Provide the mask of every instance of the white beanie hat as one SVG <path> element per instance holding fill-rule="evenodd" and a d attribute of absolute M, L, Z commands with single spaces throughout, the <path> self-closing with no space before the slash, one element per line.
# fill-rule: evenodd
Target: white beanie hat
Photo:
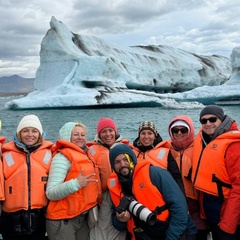
<path fill-rule="evenodd" d="M 182 126 L 183 126 L 187 128 L 188 130 L 188 135 L 190 132 L 190 127 L 189 126 L 185 121 L 181 120 L 178 120 L 174 122 L 173 123 L 170 127 L 170 130 L 172 130 L 174 127 L 179 126 L 177 127 Z M 169 132 L 171 139 L 174 139 L 172 132 L 173 131 L 170 131 Z"/>
<path fill-rule="evenodd" d="M 18 127 L 17 128 L 17 134 L 19 134 L 22 129 L 28 127 L 32 127 L 37 129 L 42 135 L 43 131 L 41 123 L 39 119 L 36 115 L 27 115 L 23 117 L 19 123 Z"/>

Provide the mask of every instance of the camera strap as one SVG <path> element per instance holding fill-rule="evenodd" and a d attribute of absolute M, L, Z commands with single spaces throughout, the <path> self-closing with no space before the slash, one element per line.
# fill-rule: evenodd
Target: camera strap
<path fill-rule="evenodd" d="M 154 211 L 154 213 L 156 213 L 158 215 L 162 213 L 164 211 L 168 209 L 168 205 L 166 204 L 164 204 L 164 205 L 160 207 L 158 205 Z"/>

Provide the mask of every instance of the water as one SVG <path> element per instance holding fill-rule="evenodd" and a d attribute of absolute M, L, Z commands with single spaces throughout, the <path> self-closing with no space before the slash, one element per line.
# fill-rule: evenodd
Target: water
<path fill-rule="evenodd" d="M 9 101 L 14 97 L 8 98 L 0 97 L 0 118 L 2 121 L 2 126 L 1 135 L 7 137 L 7 141 L 11 140 L 19 122 L 24 115 L 31 114 L 36 114 L 40 119 L 44 129 L 47 134 L 46 138 L 51 141 L 55 142 L 58 138 L 58 132 L 63 124 L 69 121 L 80 121 L 88 126 L 88 140 L 93 140 L 94 136 L 96 133 L 96 128 L 98 120 L 102 117 L 109 117 L 114 119 L 119 131 L 124 137 L 132 142 L 136 138 L 138 130 L 138 126 L 141 121 L 149 120 L 155 123 L 162 138 L 167 139 L 169 138 L 167 130 L 170 120 L 177 115 L 189 115 L 193 120 L 195 127 L 195 134 L 200 127 L 199 118 L 199 113 L 202 109 L 189 109 L 185 110 L 179 109 L 166 109 L 158 107 L 154 108 L 149 108 L 145 107 L 141 108 L 118 108 L 96 109 L 69 109 L 23 110 L 15 111 L 9 110 L 4 107 L 5 102 Z M 236 120 L 240 124 L 240 105 L 236 106 L 223 106 L 224 112 Z M 209 240 L 212 238 L 209 234 Z"/>
<path fill-rule="evenodd" d="M 167 130 L 170 120 L 177 115 L 187 114 L 193 119 L 195 127 L 195 134 L 200 127 L 199 118 L 199 113 L 202 109 L 189 109 L 185 110 L 181 109 L 165 109 L 160 107 L 150 108 L 145 107 L 139 108 L 116 108 L 94 109 L 57 109 L 35 110 L 22 110 L 14 111 L 5 109 L 4 104 L 12 99 L 14 97 L 6 98 L 0 97 L 0 118 L 2 121 L 2 128 L 0 135 L 7 137 L 7 141 L 11 141 L 19 122 L 24 115 L 31 114 L 36 114 L 42 122 L 43 128 L 47 134 L 45 139 L 55 142 L 58 138 L 58 132 L 63 124 L 69 121 L 80 121 L 86 125 L 88 129 L 88 140 L 93 140 L 96 133 L 96 128 L 98 120 L 102 117 L 109 117 L 115 120 L 119 132 L 124 138 L 128 139 L 132 142 L 137 136 L 138 130 L 138 126 L 140 122 L 149 120 L 155 123 L 162 138 L 167 139 L 169 138 Z M 240 127 L 240 105 L 233 106 L 222 106 L 224 112 L 236 120 Z"/>

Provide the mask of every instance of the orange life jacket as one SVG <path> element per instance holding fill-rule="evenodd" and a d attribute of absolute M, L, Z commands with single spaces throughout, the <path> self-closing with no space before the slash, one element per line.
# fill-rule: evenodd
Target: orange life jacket
<path fill-rule="evenodd" d="M 97 200 L 101 192 L 100 181 L 96 182 L 89 182 L 86 187 L 82 187 L 77 191 L 69 195 L 62 199 L 55 201 L 50 200 L 47 209 L 47 213 L 46 218 L 53 220 L 62 219 L 67 219 L 75 217 L 97 205 Z M 65 140 L 58 140 L 56 144 L 56 150 L 61 153 L 71 162 L 71 166 L 69 171 L 64 181 L 67 181 L 77 178 L 83 168 L 84 170 L 84 175 L 88 175 L 92 173 L 97 174 L 92 178 L 100 180 L 99 175 L 98 169 L 93 160 L 89 158 L 86 152 L 85 152 L 80 148 L 76 145 Z"/>
<path fill-rule="evenodd" d="M 149 169 L 151 164 L 145 160 L 144 162 L 137 164 L 134 170 L 133 178 L 132 183 L 133 181 L 132 191 L 135 198 L 138 202 L 142 204 L 146 207 L 153 212 L 157 212 L 157 220 L 163 221 L 167 221 L 169 216 L 169 212 L 166 207 L 166 203 L 162 195 L 157 188 L 157 187 L 152 184 L 150 177 Z M 111 198 L 115 207 L 119 205 L 120 200 L 123 196 L 121 186 L 118 180 L 118 177 L 114 171 L 110 176 L 108 180 L 108 187 L 110 192 Z M 134 236 L 133 230 L 135 227 L 133 216 L 128 220 L 127 225 L 128 230 L 132 235 L 132 240 L 135 239 Z M 162 207 L 163 211 L 159 212 L 158 213 L 157 209 L 161 209 Z"/>
<path fill-rule="evenodd" d="M 5 137 L 1 136 L 0 137 L 0 156 L 1 158 L 2 150 L 2 146 L 6 139 Z"/>
<path fill-rule="evenodd" d="M 99 143 L 93 142 L 88 142 L 87 145 L 89 147 L 90 151 L 91 154 L 100 170 L 101 185 L 102 191 L 108 190 L 107 189 L 107 180 L 110 175 L 112 172 L 109 156 L 109 148 L 106 147 Z M 125 139 L 124 139 L 119 143 L 127 144 L 128 146 L 129 142 L 129 141 Z"/>
<path fill-rule="evenodd" d="M 4 191 L 4 181 L 3 170 L 2 161 L 0 161 L 0 201 L 1 201 L 5 200 Z M 5 142 L 6 138 L 1 136 L 0 137 L 0 157 L 1 159 L 2 149 L 2 144 Z"/>
<path fill-rule="evenodd" d="M 146 160 L 154 166 L 159 166 L 165 169 L 167 169 L 168 165 L 168 159 L 169 149 L 170 147 L 168 142 L 167 141 L 163 141 L 158 144 L 152 149 L 148 151 L 144 152 L 142 152 L 137 148 L 132 145 L 130 145 L 130 146 L 134 152 L 137 157 L 137 159 L 138 163 L 139 163 Z"/>
<path fill-rule="evenodd" d="M 194 141 L 193 159 L 192 172 L 192 180 L 195 187 L 200 190 L 207 193 L 220 197 L 221 199 L 228 198 L 231 186 L 225 163 L 225 153 L 229 145 L 234 142 L 240 142 L 240 131 L 230 131 L 220 135 L 215 139 L 206 145 L 204 149 L 203 148 L 202 138 L 200 132 L 196 137 Z"/>
<path fill-rule="evenodd" d="M 188 178 L 192 176 L 189 176 L 189 174 L 191 170 L 192 164 L 193 144 L 191 144 L 188 148 L 183 151 L 178 151 L 173 148 L 172 146 L 171 151 L 171 152 L 178 165 L 183 181 L 185 192 L 186 196 L 193 199 L 197 200 L 198 198 L 198 192 L 193 185 L 191 179 Z"/>
<path fill-rule="evenodd" d="M 0 146 L 5 142 L 6 138 L 2 136 L 0 136 Z"/>
<path fill-rule="evenodd" d="M 51 148 L 53 143 L 47 141 L 43 141 L 42 145 L 34 151 L 28 154 L 17 149 L 17 148 L 12 140 L 11 142 L 4 144 L 2 148 L 3 170 L 4 175 L 5 179 L 4 185 L 5 189 L 5 201 L 3 202 L 2 209 L 6 212 L 13 212 L 21 210 L 35 209 L 39 209 L 44 207 L 47 205 L 48 201 L 45 194 L 45 191 L 48 178 L 49 170 L 52 158 Z"/>

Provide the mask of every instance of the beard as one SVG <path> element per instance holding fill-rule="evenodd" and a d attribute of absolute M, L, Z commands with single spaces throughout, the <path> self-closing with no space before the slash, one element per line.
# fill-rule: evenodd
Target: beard
<path fill-rule="evenodd" d="M 130 176 L 130 172 L 131 172 L 129 167 L 123 167 L 119 170 L 119 174 L 118 175 L 123 178 L 128 178 Z"/>

